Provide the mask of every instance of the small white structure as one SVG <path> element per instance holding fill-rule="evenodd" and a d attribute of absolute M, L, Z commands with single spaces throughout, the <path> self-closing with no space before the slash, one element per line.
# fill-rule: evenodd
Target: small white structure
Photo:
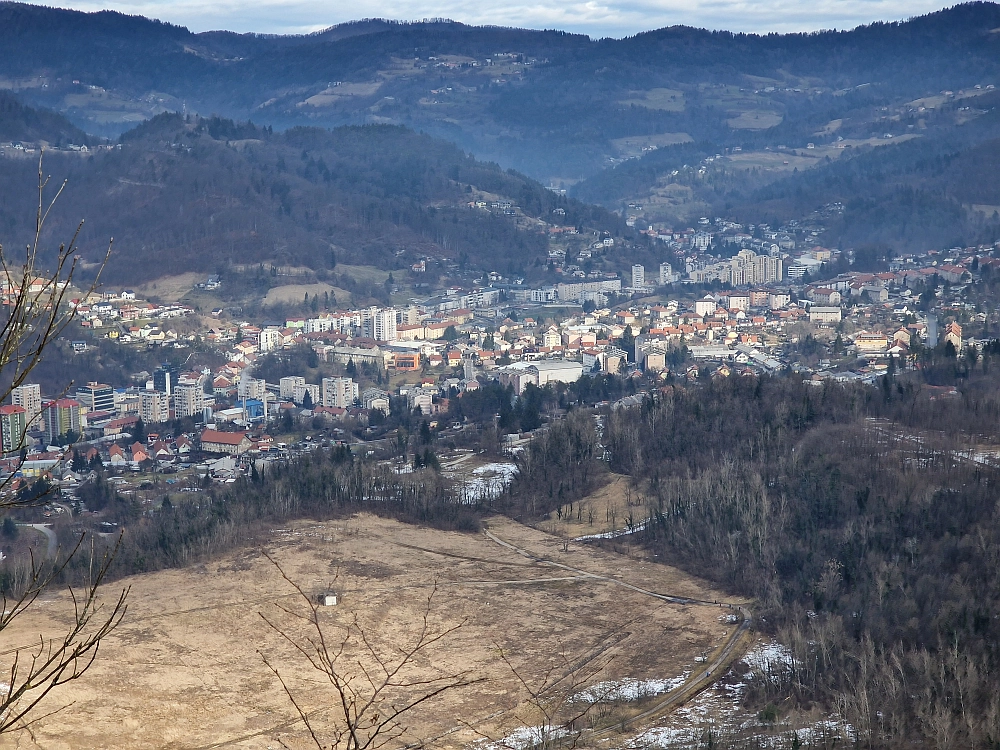
<path fill-rule="evenodd" d="M 321 606 L 336 606 L 338 603 L 338 597 L 336 593 L 330 592 L 323 592 L 318 597 L 318 601 Z"/>

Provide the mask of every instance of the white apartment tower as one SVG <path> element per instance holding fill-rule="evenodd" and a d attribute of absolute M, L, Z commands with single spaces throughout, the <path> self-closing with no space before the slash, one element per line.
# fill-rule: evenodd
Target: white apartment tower
<path fill-rule="evenodd" d="M 295 397 L 296 387 L 305 386 L 306 382 L 304 377 L 300 376 L 288 376 L 280 378 L 279 385 L 279 394 L 281 399 L 286 400 L 291 400 Z"/>
<path fill-rule="evenodd" d="M 631 286 L 634 288 L 641 288 L 645 286 L 645 274 L 644 267 L 640 264 L 636 264 L 631 267 Z"/>
<path fill-rule="evenodd" d="M 170 420 L 169 409 L 169 398 L 167 394 L 163 392 L 152 390 L 144 390 L 140 392 L 140 416 L 143 422 L 148 425 L 166 422 Z"/>
<path fill-rule="evenodd" d="M 659 282 L 660 286 L 669 284 L 673 282 L 673 269 L 669 262 L 662 262 L 659 266 Z"/>
<path fill-rule="evenodd" d="M 764 284 L 781 280 L 783 275 L 782 262 L 780 258 L 755 254 L 752 250 L 743 249 L 730 261 L 730 281 L 733 286 L 743 286 L 759 284 Z"/>
<path fill-rule="evenodd" d="M 278 348 L 278 343 L 281 335 L 278 329 L 272 328 L 266 328 L 259 333 L 258 347 L 260 352 L 268 352 Z"/>
<path fill-rule="evenodd" d="M 42 402 L 39 384 L 24 384 L 11 391 L 13 405 L 19 406 L 25 410 L 27 429 L 41 429 L 43 424 L 42 415 Z"/>
<path fill-rule="evenodd" d="M 266 382 L 262 379 L 255 379 L 244 369 L 240 376 L 237 388 L 237 394 L 239 399 L 252 399 L 263 400 L 266 392 Z"/>
<path fill-rule="evenodd" d="M 177 385 L 174 392 L 174 403 L 175 413 L 178 418 L 185 417 L 192 417 L 201 415 L 204 407 L 204 391 L 199 385 Z"/>
<path fill-rule="evenodd" d="M 397 337 L 397 327 L 395 310 L 391 309 L 377 310 L 373 315 L 372 326 L 373 338 L 379 341 L 395 341 Z"/>
<path fill-rule="evenodd" d="M 322 383 L 322 406 L 329 407 L 346 408 L 352 405 L 359 397 L 359 386 L 350 378 L 323 378 Z"/>

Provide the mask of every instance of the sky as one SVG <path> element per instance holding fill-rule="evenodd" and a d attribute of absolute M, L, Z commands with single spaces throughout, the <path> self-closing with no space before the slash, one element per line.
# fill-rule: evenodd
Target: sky
<path fill-rule="evenodd" d="M 543 2 L 448 0 L 355 0 L 331 3 L 325 0 L 118 0 L 50 0 L 41 4 L 90 11 L 108 9 L 155 18 L 200 31 L 223 29 L 240 32 L 279 33 L 307 33 L 347 21 L 365 18 L 386 18 L 409 21 L 430 18 L 446 18 L 474 25 L 488 24 L 538 29 L 557 29 L 601 37 L 621 37 L 666 26 L 681 24 L 705 28 L 762 33 L 845 29 L 878 20 L 899 20 L 941 9 L 940 0 L 692 0 L 547 0 Z"/>

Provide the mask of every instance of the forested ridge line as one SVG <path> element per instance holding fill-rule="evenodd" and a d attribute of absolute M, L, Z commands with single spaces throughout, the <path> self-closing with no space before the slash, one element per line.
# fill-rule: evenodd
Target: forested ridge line
<path fill-rule="evenodd" d="M 736 594 L 755 598 L 759 626 L 792 649 L 793 668 L 750 686 L 749 702 L 791 710 L 817 708 L 838 714 L 853 727 L 862 747 L 993 747 L 1000 739 L 1000 622 L 995 615 L 1000 597 L 1000 470 L 995 456 L 1000 452 L 998 377 L 987 370 L 970 371 L 954 397 L 931 397 L 915 377 L 887 379 L 876 388 L 827 382 L 820 387 L 795 377 L 722 379 L 693 387 L 671 386 L 649 396 L 641 407 L 607 412 L 601 441 L 610 454 L 610 470 L 629 476 L 637 509 L 636 533 L 629 536 L 665 561 L 708 578 Z M 585 496 L 562 477 L 560 454 L 531 447 L 532 476 L 554 478 L 540 490 L 529 476 L 518 477 L 512 489 L 513 509 L 543 514 Z M 566 445 L 595 434 L 594 422 L 578 419 Z"/>

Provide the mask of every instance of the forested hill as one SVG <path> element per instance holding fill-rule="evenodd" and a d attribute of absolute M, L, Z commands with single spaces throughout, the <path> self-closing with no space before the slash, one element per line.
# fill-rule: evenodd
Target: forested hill
<path fill-rule="evenodd" d="M 880 109 L 932 95 L 1000 80 L 1000 7 L 993 3 L 970 3 L 901 23 L 877 23 L 849 31 L 760 36 L 671 27 L 620 40 L 596 40 L 566 33 L 470 26 L 449 22 L 404 24 L 377 20 L 345 24 L 313 35 L 280 37 L 218 32 L 195 34 L 181 27 L 106 11 L 92 14 L 0 2 L 0 83 L 30 101 L 64 113 L 90 133 L 117 136 L 139 119 L 165 111 L 185 111 L 247 119 L 280 129 L 296 125 L 399 124 L 451 140 L 472 153 L 543 180 L 585 177 L 654 146 L 696 138 L 726 148 L 798 145 L 834 137 L 827 123 L 841 121 L 840 137 L 866 137 L 884 132 Z"/>
<path fill-rule="evenodd" d="M 34 143 L 42 141 L 58 146 L 73 144 L 78 145 L 89 145 L 100 140 L 87 134 L 75 126 L 63 116 L 53 112 L 26 106 L 15 97 L 0 89 L 0 142 L 29 142 Z"/>
<path fill-rule="evenodd" d="M 116 241 L 107 279 L 130 284 L 190 270 L 213 273 L 229 264 L 259 263 L 328 268 L 334 259 L 390 269 L 405 267 L 422 257 L 447 258 L 469 268 L 516 271 L 546 255 L 548 239 L 542 219 L 621 233 L 625 223 L 614 214 L 559 196 L 526 177 L 475 160 L 451 144 L 396 126 L 347 126 L 330 131 L 314 128 L 295 128 L 282 133 L 225 119 L 163 114 L 124 134 L 120 146 L 88 155 L 55 151 L 45 157 L 45 172 L 70 182 L 50 223 L 50 246 L 68 237 L 79 219 L 86 219 L 80 250 L 86 260 L 95 260 L 112 235 Z M 0 158 L 0 226 L 5 227 L 5 246 L 25 242 L 34 225 L 33 189 L 38 162 L 26 158 Z M 514 213 L 468 206 L 474 201 L 510 202 Z"/>
<path fill-rule="evenodd" d="M 694 209 L 707 214 L 722 214 L 750 223 L 768 222 L 778 224 L 805 216 L 820 206 L 842 203 L 845 211 L 830 223 L 823 241 L 831 245 L 885 244 L 899 250 L 928 249 L 993 242 L 1000 233 L 1000 194 L 995 177 L 1000 155 L 1000 92 L 983 88 L 921 112 L 916 105 L 890 114 L 883 122 L 905 138 L 856 140 L 845 148 L 783 149 L 750 155 L 730 153 L 717 159 L 718 145 L 711 142 L 686 143 L 663 148 L 605 171 L 573 187 L 577 198 L 618 208 L 637 203 L 646 206 L 645 216 L 668 219 Z M 687 198 L 687 205 L 667 206 L 655 196 L 672 191 Z"/>

